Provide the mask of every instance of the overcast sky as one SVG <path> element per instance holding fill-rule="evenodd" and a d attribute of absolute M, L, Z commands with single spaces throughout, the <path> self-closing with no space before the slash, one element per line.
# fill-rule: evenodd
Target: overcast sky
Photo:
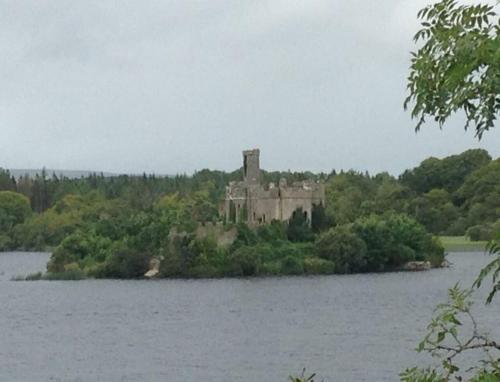
<path fill-rule="evenodd" d="M 266 0 L 90 1 L 0 0 L 0 167 L 74 169 L 137 173 L 142 171 L 169 174 L 205 168 L 231 170 L 241 166 L 241 150 L 249 148 L 261 148 L 261 167 L 272 170 L 311 170 L 352 169 L 398 173 L 431 155 L 441 157 L 475 147 L 487 148 L 494 157 L 500 156 L 500 128 L 486 134 L 480 143 L 474 137 L 473 131 L 464 132 L 461 119 L 451 122 L 441 131 L 431 124 L 416 135 L 409 114 L 402 109 L 413 33 L 417 30 L 416 12 L 429 0 Z"/>

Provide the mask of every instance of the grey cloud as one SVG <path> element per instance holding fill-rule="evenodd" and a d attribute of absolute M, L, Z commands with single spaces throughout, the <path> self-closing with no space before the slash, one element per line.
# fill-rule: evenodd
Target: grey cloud
<path fill-rule="evenodd" d="M 36 0 L 19 2 L 0 1 L 0 72 L 2 79 L 0 92 L 0 167 L 48 167 L 130 172 L 146 171 L 160 173 L 188 172 L 206 167 L 231 170 L 240 165 L 240 150 L 260 146 L 263 166 L 270 169 L 300 169 L 323 170 L 346 168 L 397 173 L 430 155 L 443 156 L 472 147 L 484 147 L 497 157 L 500 153 L 500 134 L 497 128 L 478 143 L 471 132 L 465 133 L 459 116 L 441 131 L 431 125 L 415 136 L 409 116 L 402 108 L 412 35 L 418 27 L 416 12 L 427 1 L 389 0 L 383 2 L 314 0 L 204 1 L 80 1 L 74 2 Z"/>

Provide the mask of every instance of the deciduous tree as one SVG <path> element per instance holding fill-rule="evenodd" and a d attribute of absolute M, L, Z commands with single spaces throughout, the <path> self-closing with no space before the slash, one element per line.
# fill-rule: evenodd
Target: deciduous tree
<path fill-rule="evenodd" d="M 480 139 L 484 132 L 494 127 L 500 110 L 500 24 L 497 11 L 499 5 L 478 4 L 474 5 L 460 5 L 454 0 L 443 0 L 422 9 L 418 14 L 422 27 L 415 35 L 414 40 L 421 45 L 412 55 L 411 67 L 408 79 L 408 88 L 409 94 L 404 104 L 406 108 L 412 106 L 411 116 L 417 119 L 416 130 L 419 130 L 430 116 L 441 126 L 454 114 L 459 111 L 465 112 L 466 118 L 465 128 L 472 124 L 476 132 L 476 136 Z"/>

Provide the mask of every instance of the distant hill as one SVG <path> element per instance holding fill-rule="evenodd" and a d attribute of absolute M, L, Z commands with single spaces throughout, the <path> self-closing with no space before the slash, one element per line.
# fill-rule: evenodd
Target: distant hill
<path fill-rule="evenodd" d="M 69 170 L 45 169 L 45 171 L 48 176 L 52 176 L 53 173 L 60 177 L 63 176 L 69 178 L 73 178 L 71 179 L 85 177 L 91 174 L 95 173 L 99 175 L 102 173 L 98 171 Z M 10 173 L 15 177 L 18 178 L 27 174 L 31 177 L 35 177 L 37 173 L 41 175 L 42 169 L 9 169 Z M 118 174 L 106 172 L 102 172 L 105 177 L 117 176 Z"/>

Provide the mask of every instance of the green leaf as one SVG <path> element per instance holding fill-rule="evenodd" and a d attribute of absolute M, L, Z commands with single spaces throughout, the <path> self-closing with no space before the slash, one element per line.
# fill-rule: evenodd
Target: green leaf
<path fill-rule="evenodd" d="M 439 332 L 437 338 L 437 343 L 441 343 L 445 338 L 446 334 L 446 332 L 442 331 L 444 332 Z"/>

